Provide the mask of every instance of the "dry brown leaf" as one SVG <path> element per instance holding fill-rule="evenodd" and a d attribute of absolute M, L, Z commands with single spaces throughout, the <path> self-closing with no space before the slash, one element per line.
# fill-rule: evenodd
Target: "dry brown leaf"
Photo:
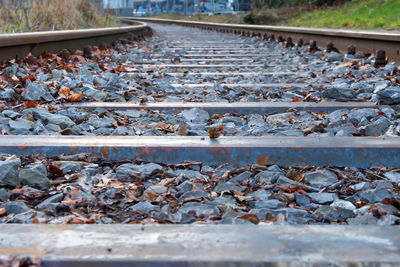
<path fill-rule="evenodd" d="M 180 125 L 178 130 L 178 134 L 181 136 L 187 136 L 188 134 L 188 132 L 185 122 L 182 121 Z"/>
<path fill-rule="evenodd" d="M 4 208 L 0 208 L 0 217 L 3 216 L 4 216 L 8 213 L 6 213 L 6 209 Z"/>
<path fill-rule="evenodd" d="M 65 86 L 61 86 L 61 88 L 60 88 L 58 93 L 59 95 L 60 96 L 64 98 L 68 98 L 69 94 L 70 96 L 70 91 L 71 91 L 69 87 Z"/>
<path fill-rule="evenodd" d="M 81 100 L 83 97 L 83 93 L 72 93 L 69 97 L 69 99 L 68 97 L 69 102 L 77 102 L 81 101 Z"/>
<path fill-rule="evenodd" d="M 258 219 L 257 215 L 253 214 L 246 214 L 241 216 L 238 218 L 246 220 L 254 224 L 258 224 L 259 222 L 259 217 Z"/>
<path fill-rule="evenodd" d="M 304 174 L 300 173 L 298 174 L 292 179 L 298 182 L 301 182 L 304 178 Z"/>
<path fill-rule="evenodd" d="M 157 198 L 159 195 L 153 192 L 147 192 L 147 196 L 153 199 L 153 198 Z"/>
<path fill-rule="evenodd" d="M 216 128 L 212 128 L 208 130 L 209 137 L 212 139 L 215 139 L 219 137 L 220 135 L 220 131 L 221 131 L 225 128 L 222 126 L 220 126 Z"/>
<path fill-rule="evenodd" d="M 174 132 L 174 128 L 172 124 L 159 123 L 159 124 L 154 125 L 154 128 L 158 130 L 162 130 L 163 131 L 172 133 Z"/>
<path fill-rule="evenodd" d="M 38 106 L 38 103 L 34 101 L 25 101 L 24 103 L 24 107 L 27 108 L 34 108 Z"/>
<path fill-rule="evenodd" d="M 63 170 L 61 170 L 58 166 L 54 165 L 48 165 L 48 170 L 53 174 L 58 177 L 60 177 L 64 175 Z"/>

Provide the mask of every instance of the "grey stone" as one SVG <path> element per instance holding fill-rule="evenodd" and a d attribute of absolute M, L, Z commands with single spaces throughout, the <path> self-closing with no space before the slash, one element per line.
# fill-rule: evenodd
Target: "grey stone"
<path fill-rule="evenodd" d="M 7 87 L 0 91 L 0 99 L 5 100 L 9 100 L 14 96 L 15 92 L 13 89 Z"/>
<path fill-rule="evenodd" d="M 360 132 L 360 134 L 368 136 L 375 135 L 383 135 L 389 127 L 391 124 L 391 123 L 386 117 L 382 117 L 380 118 L 374 122 L 363 127 L 359 130 Z"/>
<path fill-rule="evenodd" d="M 7 192 L 8 191 L 2 188 L 0 188 L 0 202 L 4 202 L 8 200 L 9 198 L 9 193 Z"/>
<path fill-rule="evenodd" d="M 19 169 L 21 165 L 21 162 L 19 158 L 17 159 L 8 160 L 4 161 L 0 161 L 0 186 L 17 186 L 19 183 L 19 179 L 18 177 L 19 173 Z"/>
<path fill-rule="evenodd" d="M 177 170 L 176 170 L 172 173 L 176 176 L 180 176 L 181 174 L 184 178 L 191 179 L 200 179 L 207 180 L 208 178 L 207 176 L 202 174 L 198 171 L 190 170 L 179 169 Z"/>
<path fill-rule="evenodd" d="M 306 196 L 302 194 L 296 193 L 295 196 L 295 200 L 297 205 L 301 207 L 306 207 L 311 203 L 309 198 Z"/>
<path fill-rule="evenodd" d="M 185 224 L 189 224 L 197 221 L 196 217 L 193 216 L 185 212 L 181 212 L 179 211 L 177 212 L 169 215 L 169 219 L 173 222 L 176 223 Z"/>
<path fill-rule="evenodd" d="M 383 199 L 392 197 L 392 195 L 388 190 L 384 189 L 374 189 L 365 191 L 359 193 L 360 200 L 365 202 L 368 203 L 372 203 L 381 202 Z"/>
<path fill-rule="evenodd" d="M 355 90 L 351 89 L 350 87 L 348 88 L 329 87 L 325 89 L 323 93 L 324 97 L 341 101 L 348 100 L 356 100 L 356 98 L 357 94 Z"/>
<path fill-rule="evenodd" d="M 284 174 L 279 170 L 280 171 L 276 171 L 266 170 L 255 175 L 255 179 L 261 183 L 265 183 L 272 184 L 276 182 L 279 178 L 285 178 Z"/>
<path fill-rule="evenodd" d="M 67 108 L 69 109 L 65 109 L 57 111 L 57 114 L 60 115 L 66 116 L 70 118 L 71 119 L 75 120 L 80 119 L 80 120 L 85 119 L 90 115 L 86 112 L 80 109 L 76 108 Z"/>
<path fill-rule="evenodd" d="M 151 185 L 153 186 L 149 186 L 144 192 L 144 196 L 145 195 L 149 192 L 153 193 L 158 194 L 158 195 L 163 194 L 167 192 L 168 188 L 162 185 Z"/>
<path fill-rule="evenodd" d="M 190 191 L 185 193 L 178 199 L 183 200 L 185 200 L 191 198 L 195 198 L 197 199 L 204 198 L 204 199 L 209 197 L 209 193 L 208 193 L 204 191 Z"/>
<path fill-rule="evenodd" d="M 337 176 L 333 173 L 331 171 L 325 170 L 321 170 L 323 171 L 318 171 L 306 173 L 304 176 L 304 181 L 315 187 L 320 188 L 326 187 L 338 181 Z"/>
<path fill-rule="evenodd" d="M 271 200 L 260 201 L 256 201 L 254 207 L 255 208 L 259 209 L 263 208 L 274 209 L 283 208 L 285 207 L 285 203 L 275 199 L 271 199 Z"/>
<path fill-rule="evenodd" d="M 3 115 L 9 118 L 14 119 L 18 117 L 19 116 L 21 115 L 19 113 L 12 110 L 3 110 L 2 112 L 2 116 Z"/>
<path fill-rule="evenodd" d="M 212 215 L 219 215 L 219 210 L 216 206 L 208 204 L 203 204 L 195 202 L 187 202 L 186 204 L 185 202 L 179 210 L 179 212 L 183 213 L 187 213 L 194 210 L 196 217 L 203 216 L 206 218 L 207 218 Z"/>
<path fill-rule="evenodd" d="M 207 204 L 211 205 L 227 207 L 233 207 L 237 205 L 237 201 L 236 200 L 233 196 L 225 194 L 216 198 L 211 201 L 207 202 Z"/>
<path fill-rule="evenodd" d="M 277 218 L 278 214 L 280 214 L 284 215 L 285 219 L 286 222 L 290 224 L 305 224 L 313 220 L 312 219 L 310 215 L 307 211 L 306 211 L 298 209 L 292 208 L 270 209 L 262 208 L 264 209 L 253 209 L 248 212 L 254 214 L 261 220 L 266 220 L 266 214 L 269 213 L 276 218 Z"/>
<path fill-rule="evenodd" d="M 268 123 L 275 124 L 279 124 L 285 122 L 289 117 L 294 116 L 294 113 L 292 112 L 288 112 L 286 113 L 282 113 L 271 115 L 266 118 L 266 122 Z"/>
<path fill-rule="evenodd" d="M 255 199 L 263 201 L 268 200 L 271 195 L 271 193 L 269 191 L 262 189 L 255 191 L 248 194 L 246 196 L 254 197 Z"/>
<path fill-rule="evenodd" d="M 154 163 L 150 163 L 141 165 L 136 165 L 128 163 L 119 166 L 116 170 L 116 175 L 121 178 L 129 178 L 131 173 L 132 174 L 134 175 L 138 174 L 142 177 L 144 177 L 150 174 L 154 171 L 163 169 L 162 168 L 162 166 Z"/>
<path fill-rule="evenodd" d="M 191 181 L 187 180 L 186 180 L 176 187 L 177 190 L 181 192 L 186 192 L 192 190 L 193 186 Z"/>
<path fill-rule="evenodd" d="M 354 109 L 349 112 L 348 115 L 347 119 L 352 123 L 355 125 L 358 125 L 362 120 L 363 119 L 367 119 L 368 121 L 374 118 L 379 116 L 377 112 L 377 109 L 369 108 L 363 108 L 361 109 Z"/>
<path fill-rule="evenodd" d="M 208 120 L 210 116 L 209 116 L 208 112 L 202 109 L 196 108 L 191 108 L 193 109 L 186 110 L 180 113 L 180 114 L 187 122 L 198 123 L 204 123 Z"/>
<path fill-rule="evenodd" d="M 362 215 L 358 215 L 357 217 L 348 219 L 347 221 L 349 225 L 375 225 L 378 223 L 378 219 L 373 216 L 370 214 L 364 214 Z"/>
<path fill-rule="evenodd" d="M 400 104 L 400 87 L 389 87 L 382 90 L 377 93 L 378 99 L 381 105 L 382 104 L 386 104 L 391 105 Z"/>
<path fill-rule="evenodd" d="M 215 186 L 214 191 L 218 192 L 227 191 L 238 191 L 242 192 L 247 188 L 245 187 L 236 185 L 232 183 L 228 182 L 220 182 Z"/>
<path fill-rule="evenodd" d="M 20 119 L 20 120 L 13 121 L 15 120 L 9 120 L 9 126 L 12 131 L 16 131 L 29 132 L 33 127 L 34 125 L 35 124 L 27 120 Z"/>
<path fill-rule="evenodd" d="M 41 163 L 35 163 L 27 165 L 26 164 L 25 168 L 28 168 L 39 172 L 46 176 L 48 175 L 47 170 L 45 165 Z"/>
<path fill-rule="evenodd" d="M 345 200 L 338 199 L 340 200 L 335 200 L 334 202 L 330 204 L 331 207 L 336 208 L 346 209 L 349 210 L 353 211 L 357 208 L 350 202 Z"/>
<path fill-rule="evenodd" d="M 384 176 L 392 182 L 398 184 L 400 183 L 400 172 L 389 171 L 384 174 Z"/>
<path fill-rule="evenodd" d="M 337 195 L 334 193 L 311 193 L 307 195 L 315 202 L 319 204 L 328 204 L 333 202 L 338 199 Z"/>
<path fill-rule="evenodd" d="M 369 189 L 371 185 L 369 184 L 371 183 L 366 182 L 362 182 L 354 185 L 354 190 L 358 191 L 362 190 Z"/>
<path fill-rule="evenodd" d="M 81 164 L 74 162 L 63 162 L 60 167 L 66 175 L 66 173 L 73 173 L 81 170 Z"/>
<path fill-rule="evenodd" d="M 320 206 L 319 208 L 312 213 L 312 216 L 315 220 L 320 221 L 326 221 L 330 222 L 343 221 L 349 218 L 355 217 L 356 216 L 353 212 L 353 211 L 336 207 L 326 206 Z"/>
<path fill-rule="evenodd" d="M 41 202 L 41 203 L 36 206 L 36 209 L 41 210 L 48 209 L 54 211 L 56 211 L 56 208 L 57 204 L 61 202 L 64 197 L 64 195 L 63 193 L 59 193 L 59 194 L 54 195 Z"/>
<path fill-rule="evenodd" d="M 124 115 L 131 119 L 136 118 L 142 117 L 146 115 L 146 113 L 139 110 L 133 109 L 129 109 L 131 110 L 116 111 L 115 113 L 120 116 L 124 116 Z"/>
<path fill-rule="evenodd" d="M 253 176 L 253 173 L 248 171 L 246 171 L 236 176 L 231 178 L 230 181 L 231 182 L 235 183 L 239 183 L 247 179 L 248 179 Z"/>
<path fill-rule="evenodd" d="M 297 185 L 302 186 L 303 184 L 299 182 L 292 180 L 284 176 L 280 176 L 276 182 L 276 184 L 294 185 Z"/>
<path fill-rule="evenodd" d="M 30 80 L 28 80 L 27 85 L 25 90 L 22 94 L 24 100 L 34 101 L 38 101 L 42 99 L 42 98 L 47 101 L 51 101 L 55 100 L 53 96 L 50 93 L 48 89 L 43 83 L 35 82 L 30 82 Z"/>
<path fill-rule="evenodd" d="M 41 189 L 50 187 L 50 180 L 42 173 L 36 170 L 32 169 L 24 169 L 19 172 L 19 179 L 21 183 L 31 186 L 35 188 Z"/>
<path fill-rule="evenodd" d="M 391 189 L 393 188 L 393 184 L 389 181 L 385 180 L 376 180 L 378 181 L 374 181 L 373 183 L 376 187 L 375 186 L 375 190 L 382 189 Z"/>
<path fill-rule="evenodd" d="M 160 209 L 160 207 L 150 204 L 152 203 L 146 202 L 140 202 L 130 207 L 129 209 L 142 213 L 149 213 L 153 211 L 159 211 Z"/>
<path fill-rule="evenodd" d="M 26 212 L 30 210 L 30 209 L 24 202 L 18 201 L 10 201 L 12 202 L 7 202 L 1 205 L 0 206 L 1 207 L 6 209 L 7 214 L 18 214 Z"/>

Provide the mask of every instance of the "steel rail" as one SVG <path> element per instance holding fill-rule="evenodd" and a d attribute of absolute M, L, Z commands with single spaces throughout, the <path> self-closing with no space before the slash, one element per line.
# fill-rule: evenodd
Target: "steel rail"
<path fill-rule="evenodd" d="M 67 49 L 73 51 L 77 49 L 81 49 L 87 45 L 98 45 L 102 43 L 109 43 L 120 38 L 129 38 L 133 36 L 143 35 L 148 29 L 147 24 L 142 22 L 135 22 L 131 21 L 130 24 L 137 24 L 132 26 L 87 29 L 75 30 L 48 31 L 38 32 L 33 32 L 6 34 L 0 34 L 0 60 L 5 60 L 12 59 L 16 57 L 25 57 L 29 52 L 36 56 L 47 50 L 56 53 L 63 49 Z"/>
<path fill-rule="evenodd" d="M 237 33 L 249 35 L 275 35 L 275 37 L 281 36 L 285 39 L 290 37 L 294 40 L 302 38 L 306 44 L 311 40 L 317 41 L 323 48 L 328 42 L 332 42 L 339 49 L 345 52 L 348 46 L 355 46 L 360 51 L 375 53 L 376 50 L 385 50 L 387 56 L 391 61 L 400 62 L 400 33 L 387 31 L 368 31 L 356 30 L 336 29 L 314 28 L 279 26 L 252 25 L 240 24 L 231 24 L 204 22 L 200 22 L 168 19 L 144 18 L 136 18 L 135 16 L 134 20 L 152 23 L 157 23 L 174 24 L 205 29 Z M 132 21 L 134 18 L 122 18 L 126 21 Z"/>
<path fill-rule="evenodd" d="M 374 166 L 382 165 L 394 167 L 400 167 L 400 138 L 392 137 L 295 137 L 269 136 L 260 137 L 226 136 L 215 139 L 198 136 L 32 136 L 11 135 L 7 136 L 0 136 L 0 153 L 22 156 L 30 156 L 38 154 L 50 157 L 66 154 L 87 153 L 95 158 L 101 158 L 109 160 L 130 160 L 139 159 L 150 162 L 156 162 L 169 164 L 178 163 L 188 160 L 201 162 L 210 165 L 219 165 L 230 162 L 238 166 L 244 166 L 254 164 L 277 164 L 281 166 L 293 166 L 294 164 L 322 166 L 332 166 L 343 167 L 348 166 L 368 168 Z"/>
<path fill-rule="evenodd" d="M 239 225 L 95 225 L 12 225 L 0 225 L 0 262 L 11 264 L 13 258 L 23 255 L 39 262 L 45 267 L 112 266 L 146 266 L 165 267 L 186 266 L 190 267 L 233 266 L 275 266 L 279 267 L 290 266 L 397 266 L 400 261 L 400 237 L 398 227 L 360 226 L 342 226 L 338 225 L 318 226 L 295 226 L 283 225 L 263 226 Z"/>
<path fill-rule="evenodd" d="M 206 103 L 202 102 L 159 102 L 142 104 L 127 102 L 89 102 L 85 103 L 68 103 L 55 106 L 62 109 L 65 108 L 83 108 L 90 109 L 103 108 L 115 110 L 141 109 L 160 110 L 182 110 L 195 108 L 199 108 L 212 114 L 217 113 L 232 113 L 247 114 L 252 113 L 265 114 L 286 112 L 289 110 L 294 109 L 298 111 L 331 112 L 340 109 L 367 108 L 380 108 L 380 106 L 370 102 L 321 102 L 317 103 L 311 102 L 245 102 L 223 103 L 218 103 L 210 102 Z"/>

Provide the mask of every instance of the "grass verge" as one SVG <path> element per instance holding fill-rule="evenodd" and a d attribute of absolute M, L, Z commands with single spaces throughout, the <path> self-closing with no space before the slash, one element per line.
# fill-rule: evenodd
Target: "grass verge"
<path fill-rule="evenodd" d="M 0 7 L 0 32 L 4 33 L 27 32 L 53 30 L 63 30 L 99 27 L 105 27 L 118 26 L 118 21 L 115 16 L 107 14 L 102 14 L 95 6 L 91 4 L 89 0 L 37 0 L 33 1 L 26 1 L 16 6 L 6 6 Z"/>

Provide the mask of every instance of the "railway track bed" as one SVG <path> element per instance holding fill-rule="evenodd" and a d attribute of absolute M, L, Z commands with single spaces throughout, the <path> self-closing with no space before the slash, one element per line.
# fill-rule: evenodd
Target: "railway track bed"
<path fill-rule="evenodd" d="M 359 246 L 354 255 L 354 262 L 368 264 L 375 261 L 364 253 L 379 243 L 389 257 L 378 262 L 394 266 L 398 260 L 399 241 L 395 234 L 400 223 L 400 129 L 398 68 L 394 63 L 375 67 L 376 57 L 366 53 L 346 54 L 319 50 L 310 52 L 310 46 L 286 46 L 284 42 L 178 26 L 150 24 L 155 35 L 136 41 L 123 39 L 109 47 L 101 45 L 70 53 L 66 51 L 55 54 L 46 51 L 39 57 L 30 56 L 5 62 L 0 68 L 0 223 L 26 224 L 18 238 L 25 232 L 36 231 L 39 239 L 48 241 L 28 255 L 37 254 L 46 266 L 77 266 L 83 262 L 79 257 L 88 258 L 87 264 L 103 263 L 92 251 L 107 249 L 109 262 L 142 262 L 141 256 L 128 257 L 134 246 L 131 240 L 121 242 L 125 224 L 148 224 L 152 226 L 133 226 L 135 231 L 149 230 L 158 238 L 148 244 L 169 252 L 171 260 L 149 254 L 145 262 L 157 264 L 191 263 L 193 258 L 200 266 L 216 263 L 211 260 L 220 248 L 216 246 L 211 258 L 180 256 L 172 251 L 184 243 L 188 252 L 192 249 L 172 225 L 155 226 L 161 224 L 193 224 L 182 228 L 182 236 L 192 231 L 199 237 L 217 242 L 218 237 L 211 237 L 216 229 L 232 229 L 249 233 L 248 237 L 235 237 L 225 232 L 220 238 L 240 242 L 247 248 L 242 255 L 225 261 L 232 264 L 285 263 L 299 261 L 306 264 L 329 262 L 341 264 L 352 263 L 351 257 L 344 252 L 342 260 L 327 251 L 339 249 L 335 241 L 320 249 L 305 242 L 310 251 L 304 252 L 299 248 L 302 238 L 344 238 L 335 232 L 342 225 L 369 225 L 361 230 L 350 226 L 343 230 L 348 236 L 360 235 L 365 241 L 361 246 L 359 239 L 348 239 L 349 247 Z M 284 260 L 268 256 L 252 259 L 250 239 L 258 235 L 263 238 L 271 238 L 271 231 L 250 230 L 255 225 L 293 234 L 298 255 Z M 58 254 L 67 235 L 76 240 L 87 239 L 98 230 L 89 226 L 74 226 L 51 237 L 48 228 L 32 224 L 115 224 L 115 240 L 106 233 L 104 247 L 93 238 L 93 250 L 78 250 L 89 243 L 71 240 L 71 250 Z M 10 258 L 1 255 L 21 255 L 25 242 L 12 244 L 7 241 L 15 234 L 12 225 L 0 225 L 0 261 L 11 262 L 35 261 L 35 256 Z M 206 226 L 220 224 L 225 226 L 213 228 L 205 235 L 198 224 Z M 164 237 L 170 239 L 171 248 L 160 246 Z M 295 234 L 293 228 L 305 224 L 313 226 L 302 228 Z M 326 257 L 310 257 L 316 253 L 325 253 Z M 331 228 L 317 228 L 330 224 L 339 225 Z M 114 256 L 114 246 L 122 250 Z M 320 231 L 321 237 L 314 237 L 316 231 Z M 97 226 L 107 231 L 109 226 Z"/>

